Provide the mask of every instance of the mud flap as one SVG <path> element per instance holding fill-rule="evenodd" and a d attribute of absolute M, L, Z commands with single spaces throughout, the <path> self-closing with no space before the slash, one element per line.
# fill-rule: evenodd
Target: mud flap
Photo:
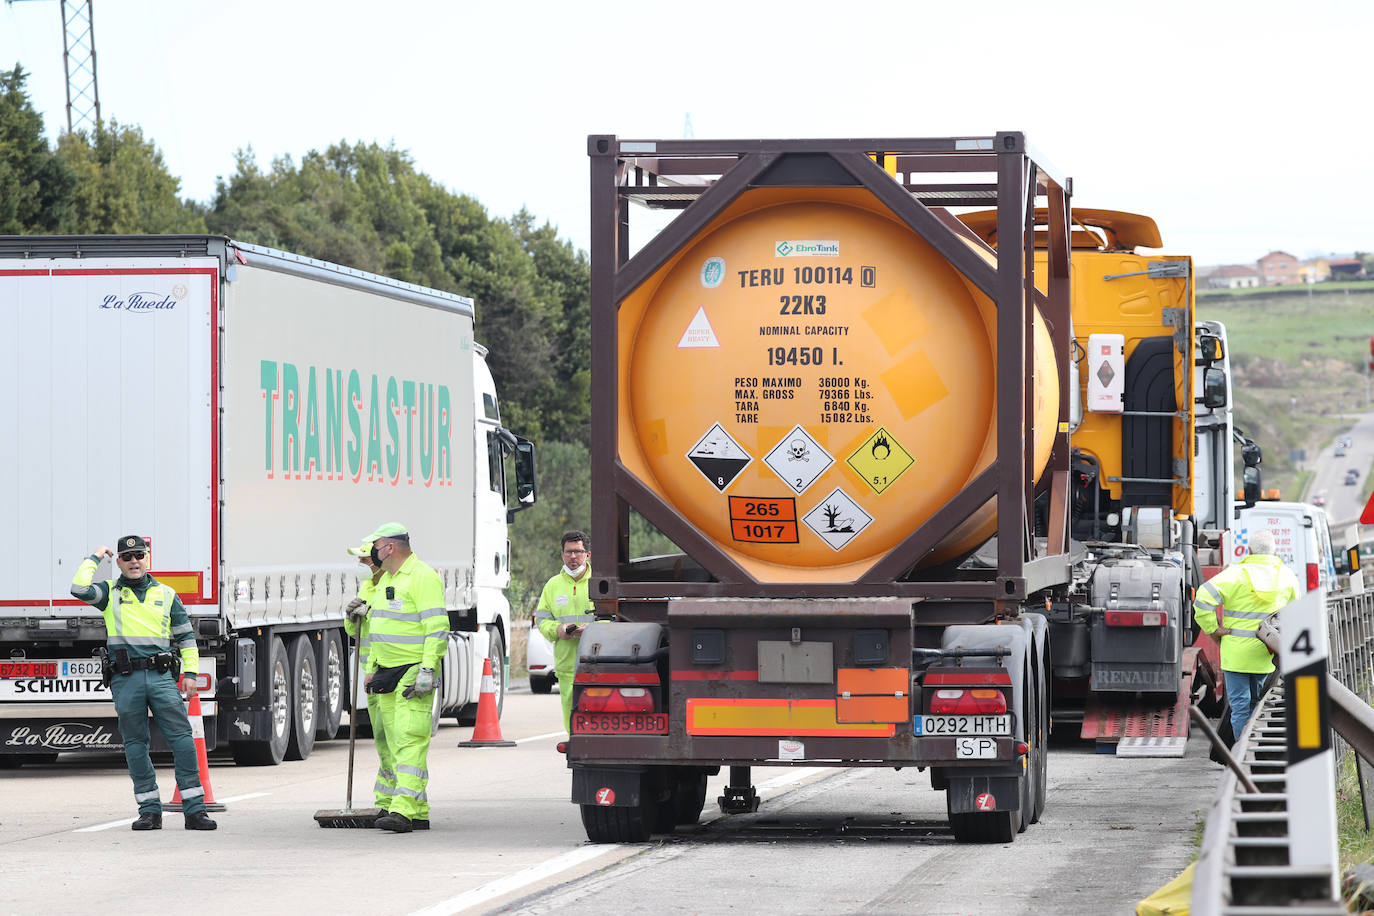
<path fill-rule="evenodd" d="M 619 807 L 639 807 L 645 771 L 642 767 L 600 768 L 573 766 L 572 795 L 571 800 L 574 804 Z"/>
<path fill-rule="evenodd" d="M 1020 794 L 1017 776 L 961 776 L 949 775 L 947 793 L 948 812 L 955 814 L 1019 810 Z"/>

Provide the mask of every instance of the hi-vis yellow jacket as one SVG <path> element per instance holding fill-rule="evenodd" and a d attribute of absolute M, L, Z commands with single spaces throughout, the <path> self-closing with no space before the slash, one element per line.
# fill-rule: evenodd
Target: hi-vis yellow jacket
<path fill-rule="evenodd" d="M 1244 673 L 1267 673 L 1275 669 L 1273 658 L 1256 634 L 1261 622 L 1298 596 L 1296 577 L 1276 555 L 1249 555 L 1216 575 L 1198 590 L 1193 606 L 1196 621 L 1202 630 L 1212 635 L 1218 628 L 1218 615 L 1231 633 L 1222 637 L 1220 645 L 1222 669 Z"/>
<path fill-rule="evenodd" d="M 412 553 L 396 572 L 383 574 L 366 599 L 370 606 L 368 635 L 370 643 L 368 657 L 371 670 L 417 663 L 423 668 L 437 669 L 447 649 L 449 623 L 442 580 L 436 571 Z"/>
<path fill-rule="evenodd" d="M 71 594 L 102 611 L 107 631 L 107 648 L 112 651 L 125 648 L 131 658 L 143 658 L 170 651 L 174 644 L 180 651 L 183 673 L 197 673 L 199 658 L 193 629 L 187 612 L 172 588 L 157 582 L 150 574 L 141 582 L 126 582 L 123 577 L 92 584 L 98 561 L 91 555 L 79 565 L 73 579 Z"/>

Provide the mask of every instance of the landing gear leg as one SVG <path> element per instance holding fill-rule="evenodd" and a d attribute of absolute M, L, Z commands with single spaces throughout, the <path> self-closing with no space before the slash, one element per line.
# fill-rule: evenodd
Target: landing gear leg
<path fill-rule="evenodd" d="M 751 813 L 757 811 L 760 800 L 756 790 L 751 784 L 751 771 L 749 766 L 730 766 L 728 780 L 724 795 L 718 797 L 718 804 L 723 814 L 734 814 Z"/>

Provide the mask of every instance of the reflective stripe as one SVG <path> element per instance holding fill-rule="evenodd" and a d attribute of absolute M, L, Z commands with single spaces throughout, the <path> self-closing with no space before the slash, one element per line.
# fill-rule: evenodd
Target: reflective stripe
<path fill-rule="evenodd" d="M 395 771 L 379 769 L 377 774 L 379 779 L 385 779 L 394 781 L 396 777 Z"/>
<path fill-rule="evenodd" d="M 180 789 L 180 793 L 183 799 L 186 799 L 204 796 L 204 789 L 198 786 L 190 788 Z"/>
<path fill-rule="evenodd" d="M 535 621 L 548 620 L 554 619 L 554 615 L 550 611 L 544 610 L 538 610 L 534 613 L 533 618 Z"/>
<path fill-rule="evenodd" d="M 359 648 L 364 649 L 370 647 L 371 641 L 370 637 L 363 637 L 359 642 Z"/>
<path fill-rule="evenodd" d="M 1257 619 L 1262 620 L 1268 618 L 1272 612 L 1266 611 L 1226 611 L 1225 616 L 1230 618 L 1245 619 Z"/>
<path fill-rule="evenodd" d="M 193 626 L 188 622 L 187 624 L 175 626 L 171 628 L 171 634 L 174 635 L 189 634 L 193 632 Z"/>
<path fill-rule="evenodd" d="M 374 644 L 382 644 L 423 645 L 427 637 L 423 636 L 397 635 L 373 633 L 371 639 Z"/>
<path fill-rule="evenodd" d="M 427 779 L 429 774 L 427 770 L 412 766 L 403 764 L 398 764 L 396 768 L 399 773 L 412 776 L 423 779 Z"/>
<path fill-rule="evenodd" d="M 447 630 L 435 633 L 426 634 L 426 640 L 433 640 L 447 642 L 448 636 Z"/>
<path fill-rule="evenodd" d="M 377 794 L 387 796 L 394 796 L 395 790 L 393 786 L 384 783 L 379 780 L 374 785 L 374 792 Z"/>
<path fill-rule="evenodd" d="M 139 793 L 135 792 L 134 797 L 137 802 L 142 802 L 150 800 L 159 799 L 160 795 L 158 790 L 155 789 L 149 792 Z"/>
<path fill-rule="evenodd" d="M 1220 606 L 1224 604 L 1224 599 L 1218 588 L 1209 581 L 1201 586 L 1201 590 L 1205 592 L 1212 597 L 1216 604 Z"/>
<path fill-rule="evenodd" d="M 555 618 L 561 623 L 574 623 L 595 622 L 596 618 L 594 614 L 577 614 L 573 615 L 565 615 Z"/>
<path fill-rule="evenodd" d="M 1259 639 L 1259 634 L 1255 631 L 1244 630 L 1238 631 L 1233 629 L 1228 635 L 1233 637 L 1242 638 L 1250 638 Z"/>
<path fill-rule="evenodd" d="M 186 634 L 178 637 L 173 641 L 177 647 L 194 646 L 196 641 L 194 635 L 190 634 Z"/>
<path fill-rule="evenodd" d="M 427 794 L 423 791 L 416 791 L 403 786 L 397 786 L 394 793 L 396 795 L 402 795 L 414 798 L 422 802 L 427 802 Z"/>
<path fill-rule="evenodd" d="M 108 645 L 152 646 L 165 649 L 170 647 L 169 639 L 163 637 L 109 636 Z"/>
<path fill-rule="evenodd" d="M 404 611 L 395 611 L 385 608 L 375 608 L 370 612 L 370 616 L 375 619 L 388 619 L 412 622 L 417 619 L 415 614 Z"/>
<path fill-rule="evenodd" d="M 419 612 L 420 619 L 431 619 L 437 617 L 447 618 L 449 612 L 444 608 L 430 608 Z"/>

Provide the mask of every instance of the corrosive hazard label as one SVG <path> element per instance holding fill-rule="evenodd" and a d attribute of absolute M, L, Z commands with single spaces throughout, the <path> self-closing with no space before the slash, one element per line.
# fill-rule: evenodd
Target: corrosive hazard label
<path fill-rule="evenodd" d="M 762 543 L 798 543 L 799 539 L 795 502 L 792 498 L 750 497 L 728 496 L 732 536 L 736 541 Z"/>
<path fill-rule="evenodd" d="M 711 428 L 687 454 L 688 460 L 720 491 L 724 491 L 753 459 L 724 429 L 720 424 L 716 423 Z"/>

